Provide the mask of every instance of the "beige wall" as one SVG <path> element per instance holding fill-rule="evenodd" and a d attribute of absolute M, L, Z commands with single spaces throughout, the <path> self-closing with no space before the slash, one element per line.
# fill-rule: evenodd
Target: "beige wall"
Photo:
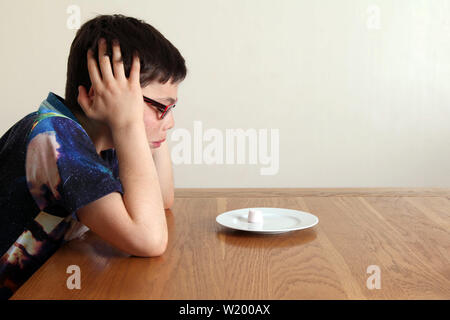
<path fill-rule="evenodd" d="M 181 141 L 173 139 L 189 132 L 192 136 L 192 163 L 174 164 L 175 187 L 450 187 L 450 0 L 380 0 L 314 1 L 284 0 L 102 1 L 2 1 L 0 5 L 0 38 L 2 49 L 0 53 L 2 114 L 0 128 L 1 135 L 21 117 L 35 110 L 50 91 L 64 96 L 66 65 L 69 48 L 76 31 L 66 27 L 74 13 L 66 13 L 69 5 L 78 5 L 82 23 L 98 14 L 120 13 L 143 19 L 157 28 L 180 50 L 187 62 L 189 74 L 179 91 L 179 102 L 174 114 L 176 122 L 168 141 L 172 147 L 180 151 Z M 259 156 L 253 165 L 247 157 L 242 164 L 207 164 L 197 151 L 201 163 L 194 164 L 194 123 L 202 125 L 202 132 L 224 136 L 224 160 L 226 156 L 225 141 L 226 131 L 239 129 L 270 133 L 279 130 L 278 168 L 273 164 L 269 175 L 263 175 L 261 168 L 268 167 Z M 248 149 L 259 152 L 265 145 L 270 151 L 272 142 L 257 138 L 259 143 L 247 144 Z"/>

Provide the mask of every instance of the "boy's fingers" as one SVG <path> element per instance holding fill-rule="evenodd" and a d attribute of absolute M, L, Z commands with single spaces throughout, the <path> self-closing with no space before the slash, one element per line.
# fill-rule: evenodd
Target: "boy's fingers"
<path fill-rule="evenodd" d="M 105 39 L 102 37 L 99 41 L 98 46 L 98 57 L 100 65 L 101 72 L 102 78 L 104 81 L 109 82 L 114 79 L 110 59 L 106 52 L 107 50 L 107 44 Z"/>
<path fill-rule="evenodd" d="M 90 77 L 93 87 L 97 89 L 97 90 L 101 89 L 102 85 L 102 82 L 96 60 L 94 59 L 92 50 L 88 48 L 87 55 L 87 64 Z"/>
<path fill-rule="evenodd" d="M 121 52 L 120 46 L 118 42 L 119 41 L 113 41 L 112 47 L 113 55 L 113 59 L 114 75 L 117 81 L 118 80 L 126 80 Z"/>
<path fill-rule="evenodd" d="M 130 74 L 129 78 L 130 78 L 131 83 L 137 84 L 140 85 L 139 79 L 140 77 L 140 63 L 139 56 L 137 52 L 135 52 L 133 56 L 133 59 Z"/>

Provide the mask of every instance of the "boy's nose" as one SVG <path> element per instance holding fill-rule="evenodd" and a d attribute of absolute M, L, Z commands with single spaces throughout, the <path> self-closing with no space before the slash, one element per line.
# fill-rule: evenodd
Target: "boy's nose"
<path fill-rule="evenodd" d="M 171 111 L 162 119 L 164 122 L 163 127 L 164 131 L 166 131 L 172 129 L 174 125 L 174 120 L 173 113 Z"/>

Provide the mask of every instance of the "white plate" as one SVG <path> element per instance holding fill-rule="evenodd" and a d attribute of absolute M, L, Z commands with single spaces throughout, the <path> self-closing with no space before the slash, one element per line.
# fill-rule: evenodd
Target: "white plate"
<path fill-rule="evenodd" d="M 229 211 L 221 214 L 216 217 L 216 221 L 221 225 L 233 229 L 238 230 L 249 231 L 259 233 L 267 233 L 271 234 L 288 232 L 312 227 L 317 224 L 319 220 L 316 216 L 306 212 L 290 209 L 278 208 L 264 207 L 262 208 L 246 208 Z M 248 222 L 248 215 L 249 209 L 261 210 L 263 217 L 263 223 L 261 224 Z"/>

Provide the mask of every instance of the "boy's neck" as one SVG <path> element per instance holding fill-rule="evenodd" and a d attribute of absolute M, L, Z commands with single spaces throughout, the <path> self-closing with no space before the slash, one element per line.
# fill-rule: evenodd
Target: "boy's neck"
<path fill-rule="evenodd" d="M 92 141 L 95 147 L 98 154 L 100 154 L 101 151 L 109 149 L 114 148 L 111 133 L 109 127 L 97 122 L 94 120 L 88 118 L 84 115 L 75 112 L 75 116 Z"/>

